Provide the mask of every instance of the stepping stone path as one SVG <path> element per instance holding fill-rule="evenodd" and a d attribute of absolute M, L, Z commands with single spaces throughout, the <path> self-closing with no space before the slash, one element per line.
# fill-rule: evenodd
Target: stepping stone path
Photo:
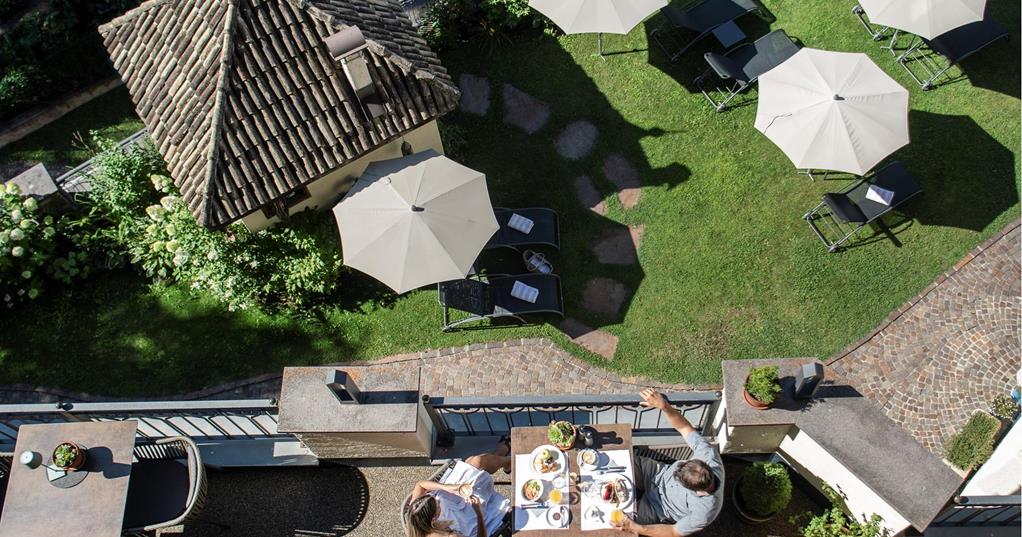
<path fill-rule="evenodd" d="M 613 358 L 618 344 L 618 337 L 602 330 L 596 330 L 573 318 L 567 318 L 559 325 L 559 329 L 570 338 L 575 343 L 592 352 L 609 360 Z"/>
<path fill-rule="evenodd" d="M 641 196 L 639 176 L 635 167 L 620 154 L 611 154 L 604 162 L 603 167 L 604 176 L 618 188 L 618 199 L 626 210 L 634 207 L 638 202 Z"/>
<path fill-rule="evenodd" d="M 608 210 L 606 203 L 588 176 L 580 176 L 575 179 L 575 188 L 577 196 L 581 204 L 587 208 L 600 215 L 606 215 Z"/>
<path fill-rule="evenodd" d="M 644 231 L 644 225 L 614 228 L 595 241 L 591 247 L 599 262 L 603 264 L 620 265 L 633 265 L 638 264 L 637 253 Z"/>
<path fill-rule="evenodd" d="M 488 113 L 490 106 L 491 87 L 488 78 L 463 73 L 459 79 L 459 87 L 461 94 L 459 105 L 462 111 L 480 116 L 484 116 Z"/>
<path fill-rule="evenodd" d="M 588 156 L 594 147 L 598 132 L 596 127 L 591 123 L 587 121 L 576 121 L 567 125 L 555 142 L 555 147 L 558 153 L 563 157 L 570 160 L 580 160 Z"/>
<path fill-rule="evenodd" d="M 623 283 L 613 279 L 604 277 L 595 277 L 586 282 L 583 292 L 582 307 L 587 310 L 611 318 L 616 318 L 625 302 L 628 296 L 628 291 Z"/>
<path fill-rule="evenodd" d="M 503 87 L 503 94 L 505 114 L 504 122 L 520 127 L 528 133 L 533 134 L 541 129 L 547 122 L 551 113 L 549 105 L 506 83 Z"/>

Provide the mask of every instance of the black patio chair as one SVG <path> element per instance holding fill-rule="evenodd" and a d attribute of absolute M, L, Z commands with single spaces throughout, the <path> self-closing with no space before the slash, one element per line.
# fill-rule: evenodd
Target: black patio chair
<path fill-rule="evenodd" d="M 161 535 L 165 533 L 180 533 L 186 523 L 193 521 L 201 511 L 206 501 L 206 475 L 197 447 L 193 441 L 186 437 L 170 437 L 140 444 L 135 447 L 126 503 L 124 525 L 124 535 Z"/>
<path fill-rule="evenodd" d="M 438 283 L 438 300 L 443 310 L 443 331 L 449 331 L 460 325 L 489 318 L 511 317 L 525 324 L 523 315 L 547 313 L 564 316 L 563 300 L 559 276 L 552 274 L 529 274 L 489 276 L 486 281 L 474 279 L 456 280 Z M 511 296 L 511 290 L 516 280 L 538 289 L 539 293 L 536 303 L 531 303 Z M 469 317 L 452 322 L 450 315 L 451 309 L 469 313 Z"/>
<path fill-rule="evenodd" d="M 544 245 L 559 249 L 560 242 L 558 213 L 549 208 L 524 208 L 516 209 L 496 208 L 494 212 L 500 228 L 490 239 L 484 248 L 488 249 L 492 248 L 507 247 L 516 249 L 521 246 Z M 513 213 L 534 221 L 534 226 L 528 234 L 523 233 L 508 226 L 508 222 Z"/>
<path fill-rule="evenodd" d="M 427 480 L 438 483 L 443 483 L 447 476 L 457 464 L 457 460 L 451 460 L 438 468 Z M 401 535 L 408 535 L 408 527 L 409 513 L 411 501 L 411 493 L 409 493 L 402 503 L 401 519 L 404 531 Z M 498 529 L 491 533 L 489 537 L 494 537 L 506 535 L 510 535 L 511 525 L 511 513 L 507 513 Z"/>
<path fill-rule="evenodd" d="M 825 194 L 820 204 L 807 213 L 803 217 L 831 253 L 838 251 L 843 243 L 857 234 L 859 230 L 882 217 L 922 193 L 922 189 L 900 162 L 895 161 L 876 171 L 871 177 L 863 178 L 842 192 Z M 866 198 L 869 187 L 874 185 L 893 192 L 891 203 L 887 205 Z M 829 231 L 836 234 L 839 238 L 831 242 L 817 223 L 827 222 Z"/>
<path fill-rule="evenodd" d="M 6 489 L 13 461 L 13 453 L 0 453 L 0 511 L 2 511 Z"/>
<path fill-rule="evenodd" d="M 742 44 L 728 51 L 724 54 L 707 53 L 703 56 L 710 67 L 702 74 L 695 79 L 695 83 L 717 112 L 723 111 L 731 100 L 757 81 L 758 77 L 784 62 L 799 51 L 799 46 L 781 29 L 777 29 L 758 39 L 753 43 Z M 720 78 L 715 87 L 707 88 L 705 83 L 712 70 Z"/>
<path fill-rule="evenodd" d="M 755 13 L 763 14 L 763 9 L 755 0 L 700 0 L 695 3 L 684 7 L 666 6 L 660 9 L 666 20 L 660 27 L 653 30 L 650 35 L 669 58 L 671 62 L 675 62 L 692 46 L 714 32 L 718 27 L 735 21 L 745 15 Z M 672 40 L 672 50 L 664 41 L 665 33 L 691 32 L 697 35 L 685 43 L 676 35 Z"/>
<path fill-rule="evenodd" d="M 989 17 L 983 20 L 971 23 L 942 34 L 931 40 L 919 39 L 896 59 L 923 90 L 932 89 L 937 81 L 952 67 L 995 42 L 1009 37 L 1007 29 Z M 943 62 L 935 56 L 943 57 Z M 928 50 L 924 50 L 924 45 Z"/>

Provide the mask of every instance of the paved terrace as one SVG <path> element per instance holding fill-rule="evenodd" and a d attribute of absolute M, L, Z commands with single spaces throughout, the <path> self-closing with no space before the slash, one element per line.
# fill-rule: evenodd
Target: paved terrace
<path fill-rule="evenodd" d="M 1020 222 L 1016 221 L 972 252 L 913 299 L 897 310 L 870 335 L 831 358 L 828 364 L 881 408 L 884 413 L 913 435 L 916 440 L 938 456 L 942 456 L 944 443 L 963 425 L 975 409 L 987 410 L 994 395 L 1008 392 L 1014 384 L 1019 367 L 1022 294 L 1020 259 Z"/>

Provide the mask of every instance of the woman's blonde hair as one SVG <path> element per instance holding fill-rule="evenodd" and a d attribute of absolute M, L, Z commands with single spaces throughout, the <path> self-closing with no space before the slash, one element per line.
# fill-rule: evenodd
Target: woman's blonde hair
<path fill-rule="evenodd" d="M 424 495 L 412 501 L 409 507 L 408 537 L 425 537 L 433 533 L 441 533 L 446 534 L 450 533 L 450 522 L 439 522 L 435 520 L 439 510 L 439 503 L 435 497 L 431 495 Z"/>

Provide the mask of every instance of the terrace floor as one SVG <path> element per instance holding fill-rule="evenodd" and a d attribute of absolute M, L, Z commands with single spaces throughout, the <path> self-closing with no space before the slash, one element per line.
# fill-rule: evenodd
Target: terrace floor
<path fill-rule="evenodd" d="M 976 409 L 988 410 L 990 401 L 998 394 L 1006 394 L 1015 384 L 1019 366 L 1022 305 L 1022 261 L 1020 257 L 1021 224 L 1017 221 L 968 255 L 947 274 L 940 277 L 917 297 L 895 312 L 869 336 L 831 359 L 829 364 L 933 453 L 941 455 L 945 441 L 961 427 Z"/>
<path fill-rule="evenodd" d="M 325 466 L 318 468 L 303 468 L 236 470 L 210 473 L 208 501 L 199 522 L 186 528 L 184 537 L 224 537 L 261 535 L 279 537 L 318 537 L 333 536 L 370 537 L 403 535 L 400 514 L 401 503 L 416 481 L 428 478 L 436 469 L 428 466 L 374 467 Z M 746 526 L 735 517 L 734 510 L 725 506 L 719 519 L 700 535 L 704 537 L 772 537 L 796 535 L 796 527 L 789 522 L 790 517 L 819 508 L 813 501 L 795 487 L 792 501 L 786 510 L 762 526 Z M 510 477 L 499 473 L 496 480 L 498 491 L 510 494 Z M 726 469 L 729 476 L 736 476 L 746 463 L 729 459 Z M 231 526 L 225 531 L 213 524 L 218 521 Z"/>

